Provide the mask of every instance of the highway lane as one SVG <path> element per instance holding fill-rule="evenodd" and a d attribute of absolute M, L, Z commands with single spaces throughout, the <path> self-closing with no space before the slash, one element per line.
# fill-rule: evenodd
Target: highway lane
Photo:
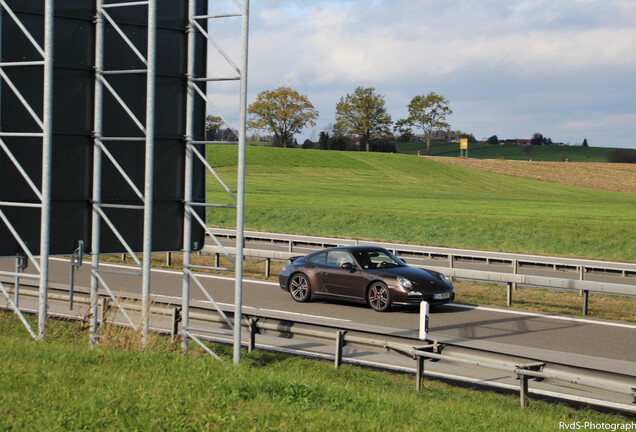
<path fill-rule="evenodd" d="M 493 342 L 513 347 L 527 347 L 632 362 L 636 362 L 636 324 L 599 321 L 583 318 L 553 316 L 513 310 L 455 305 L 432 310 L 429 327 L 431 334 L 443 336 L 446 341 L 470 340 L 484 343 Z M 245 280 L 243 286 L 244 294 L 243 301 L 244 307 L 289 313 L 291 317 L 300 315 L 322 317 L 337 321 L 376 325 L 399 330 L 402 334 L 417 335 L 419 320 L 418 310 L 398 310 L 386 313 L 378 313 L 365 306 L 361 306 L 320 301 L 303 304 L 297 303 L 273 281 Z M 180 272 L 153 268 L 152 277 L 152 294 L 180 298 L 182 291 L 182 276 Z M 207 275 L 202 275 L 201 280 L 217 303 L 233 304 L 234 290 L 234 281 L 231 277 Z M 141 277 L 102 273 L 115 293 L 137 294 L 141 293 Z M 58 258 L 51 258 L 51 283 L 69 284 L 69 262 Z M 76 289 L 85 290 L 90 286 L 90 264 L 85 264 L 76 274 Z M 0 270 L 13 271 L 15 259 L 0 259 Z M 207 299 L 194 282 L 191 286 L 191 297 L 196 300 Z M 103 268 L 131 270 L 129 266 L 102 264 Z M 11 278 L 3 277 L 2 281 L 9 282 Z"/>

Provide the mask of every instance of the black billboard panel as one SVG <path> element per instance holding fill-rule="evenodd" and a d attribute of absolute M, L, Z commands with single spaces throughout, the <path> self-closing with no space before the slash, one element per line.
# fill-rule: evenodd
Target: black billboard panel
<path fill-rule="evenodd" d="M 67 255 L 73 252 L 79 240 L 83 240 L 86 252 L 91 253 L 95 80 L 95 6 L 93 0 L 57 0 L 55 4 L 54 37 L 51 237 L 50 255 Z M 186 95 L 187 91 L 187 0 L 159 0 L 157 7 L 157 58 L 154 160 L 153 229 L 153 251 L 177 251 L 183 248 Z M 40 127 L 3 79 L 0 88 L 0 129 L 4 132 L 41 132 Z M 39 199 L 5 152 L 0 148 L 0 202 L 39 203 Z M 145 141 L 104 141 L 104 145 L 113 155 L 139 190 L 144 193 Z M 3 62 L 41 61 L 40 55 L 7 13 L 2 13 L 1 56 Z M 35 137 L 2 137 L 3 142 L 36 186 L 41 188 L 42 154 L 42 139 Z M 38 66 L 2 68 L 40 119 L 43 111 L 43 66 Z M 127 74 L 106 76 L 107 81 L 117 92 L 141 123 L 145 124 L 146 96 L 146 74 Z M 107 157 L 102 155 L 102 204 L 142 205 L 140 199 Z M 103 112 L 103 137 L 144 137 L 143 133 L 112 95 L 104 87 Z M 144 65 L 107 21 L 104 30 L 104 70 L 146 69 Z M 34 254 L 40 254 L 40 209 L 2 205 L 0 209 Z M 144 56 L 147 50 L 147 6 L 135 6 L 106 9 Z M 104 207 L 104 212 L 136 253 L 143 250 L 143 210 L 127 210 Z M 44 3 L 40 0 L 7 0 L 8 4 L 40 45 L 44 43 Z M 23 250 L 6 225 L 0 220 L 0 256 L 13 256 Z M 103 220 L 101 225 L 100 253 L 121 253 L 127 252 Z M 193 201 L 205 202 L 205 168 L 195 162 L 194 174 Z M 195 140 L 205 139 L 205 101 L 195 98 Z M 202 35 L 197 35 L 196 54 L 196 75 L 205 76 L 207 43 Z M 203 246 L 205 231 L 194 223 L 191 244 L 195 251 Z M 207 13 L 207 2 L 199 2 L 197 14 Z M 204 218 L 204 208 L 196 211 Z"/>

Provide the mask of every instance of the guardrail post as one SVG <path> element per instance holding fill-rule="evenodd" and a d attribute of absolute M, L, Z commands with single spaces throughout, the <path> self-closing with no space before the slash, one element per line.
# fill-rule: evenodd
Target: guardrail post
<path fill-rule="evenodd" d="M 528 403 L 528 376 L 523 374 L 518 374 L 518 378 L 520 381 L 520 403 L 521 409 L 525 409 Z"/>
<path fill-rule="evenodd" d="M 634 402 L 635 404 L 636 402 L 636 388 L 632 388 L 632 395 Z"/>
<path fill-rule="evenodd" d="M 270 277 L 271 265 L 271 258 L 266 258 L 265 275 L 268 279 Z"/>
<path fill-rule="evenodd" d="M 425 359 L 421 356 L 417 356 L 417 361 L 416 382 L 416 391 L 420 393 L 424 374 L 424 363 Z"/>
<path fill-rule="evenodd" d="M 179 333 L 179 324 L 182 320 L 181 312 L 181 308 L 175 306 L 172 310 L 172 315 L 171 338 L 171 343 L 175 343 L 176 337 Z"/>
<path fill-rule="evenodd" d="M 346 344 L 344 337 L 347 331 L 339 330 L 336 334 L 336 340 L 335 363 L 334 365 L 337 370 L 342 363 L 343 348 Z"/>
<path fill-rule="evenodd" d="M 513 260 L 513 274 L 518 274 L 518 264 L 519 264 L 518 260 Z M 512 284 L 512 289 L 515 290 L 517 289 L 517 284 L 518 283 L 514 282 Z"/>
<path fill-rule="evenodd" d="M 293 240 L 289 240 L 289 246 L 288 250 L 290 253 L 293 252 Z"/>
<path fill-rule="evenodd" d="M 255 346 L 255 337 L 258 332 L 257 321 L 259 320 L 256 318 L 251 318 L 249 321 L 249 336 L 248 353 L 250 353 L 254 350 Z"/>
<path fill-rule="evenodd" d="M 507 305 L 509 308 L 512 304 L 512 299 L 513 283 L 509 282 L 507 284 Z"/>
<path fill-rule="evenodd" d="M 520 365 L 516 365 L 517 370 L 515 371 L 517 375 L 517 379 L 520 380 L 520 399 L 521 409 L 525 409 L 528 404 L 528 382 L 529 376 L 522 372 L 526 370 L 537 372 L 541 371 L 545 365 L 545 362 L 534 362 Z"/>
<path fill-rule="evenodd" d="M 171 266 L 171 254 L 172 253 L 168 252 L 166 254 L 166 264 L 167 266 Z"/>
<path fill-rule="evenodd" d="M 585 317 L 588 313 L 589 292 L 589 290 L 581 290 L 581 294 L 583 298 L 583 299 L 582 313 Z"/>

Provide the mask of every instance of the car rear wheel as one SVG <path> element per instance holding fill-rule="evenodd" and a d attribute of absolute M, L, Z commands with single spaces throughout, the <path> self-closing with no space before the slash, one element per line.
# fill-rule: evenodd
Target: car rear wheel
<path fill-rule="evenodd" d="M 389 310 L 391 306 L 390 292 L 388 288 L 384 283 L 380 282 L 376 282 L 371 285 L 368 291 L 367 298 L 369 304 L 375 311 L 382 312 Z"/>
<path fill-rule="evenodd" d="M 306 275 L 302 273 L 298 273 L 293 275 L 289 283 L 289 291 L 293 299 L 298 302 L 305 302 L 309 300 L 311 295 L 311 291 L 309 281 Z"/>

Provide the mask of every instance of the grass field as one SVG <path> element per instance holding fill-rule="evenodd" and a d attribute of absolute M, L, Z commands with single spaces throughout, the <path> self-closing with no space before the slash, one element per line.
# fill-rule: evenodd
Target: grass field
<path fill-rule="evenodd" d="M 593 162 L 607 162 L 609 154 L 617 149 L 613 148 L 551 145 L 547 146 L 533 146 L 531 154 L 525 153 L 522 146 L 507 146 L 471 143 L 468 148 L 470 158 L 485 159 L 496 159 L 546 161 Z M 448 143 L 432 142 L 430 156 L 444 156 L 457 157 L 460 151 L 458 143 Z M 397 152 L 404 154 L 416 154 L 419 150 L 422 155 L 426 155 L 426 142 L 401 142 L 396 145 Z"/>
<path fill-rule="evenodd" d="M 76 323 L 51 320 L 47 340 L 37 343 L 31 341 L 15 314 L 0 311 L 0 361 L 2 368 L 0 379 L 0 430 L 7 431 L 129 431 L 191 430 L 212 431 L 391 431 L 448 430 L 489 431 L 493 430 L 548 431 L 558 430 L 560 423 L 630 424 L 630 420 L 624 417 L 535 400 L 524 411 L 520 410 L 518 395 L 502 395 L 487 391 L 452 387 L 443 383 L 425 380 L 421 394 L 414 391 L 414 376 L 376 371 L 345 365 L 336 371 L 331 363 L 257 351 L 244 355 L 241 367 L 232 367 L 232 347 L 214 346 L 215 351 L 226 361 L 218 363 L 193 344 L 187 357 L 181 355 L 178 344 L 170 344 L 167 338 L 154 336 L 145 351 L 134 348 L 122 349 L 121 340 L 139 336 L 117 329 L 102 346 L 92 349 L 88 348 L 86 327 Z"/>
<path fill-rule="evenodd" d="M 453 166 L 409 155 L 248 147 L 247 160 L 245 225 L 247 229 L 443 246 L 636 262 L 636 194 L 589 189 Z M 207 158 L 234 190 L 236 181 L 236 147 L 213 147 Z M 235 211 L 209 211 L 208 223 L 213 226 L 234 227 Z M 212 178 L 208 185 L 208 202 L 227 203 L 231 200 Z"/>

